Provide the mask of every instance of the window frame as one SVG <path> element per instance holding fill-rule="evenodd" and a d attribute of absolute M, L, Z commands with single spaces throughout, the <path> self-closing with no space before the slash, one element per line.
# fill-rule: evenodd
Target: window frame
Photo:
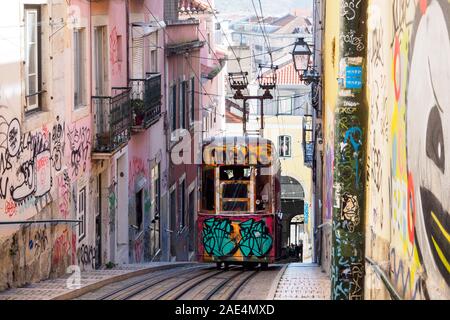
<path fill-rule="evenodd" d="M 190 82 L 190 89 L 191 95 L 190 95 L 189 114 L 189 121 L 191 127 L 194 124 L 195 120 L 195 77 L 191 77 Z"/>
<path fill-rule="evenodd" d="M 87 223 L 86 219 L 87 211 L 87 187 L 83 187 L 78 193 L 78 194 L 77 212 L 78 220 L 81 220 L 78 226 L 78 242 L 81 242 L 86 237 L 87 231 Z"/>
<path fill-rule="evenodd" d="M 179 184 L 179 208 L 180 220 L 179 227 L 180 231 L 184 230 L 185 227 L 187 227 L 186 220 L 186 181 L 184 178 Z"/>
<path fill-rule="evenodd" d="M 284 98 L 278 99 L 277 108 L 277 114 L 280 115 L 293 115 L 293 96 L 289 97 L 291 98 L 282 97 Z M 282 103 L 286 101 L 290 101 L 290 105 L 289 110 L 288 112 L 282 111 Z"/>
<path fill-rule="evenodd" d="M 86 28 L 75 28 L 73 32 L 74 71 L 74 110 L 78 110 L 87 106 L 87 101 L 86 64 Z M 76 99 L 77 91 L 80 90 L 80 98 Z M 77 50 L 81 55 L 77 58 Z M 78 38 L 76 38 L 75 34 L 78 34 Z M 77 69 L 77 61 L 79 65 Z"/>
<path fill-rule="evenodd" d="M 42 96 L 41 98 L 42 90 L 42 39 L 41 35 L 42 31 L 42 27 L 40 22 L 42 18 L 42 9 L 41 5 L 28 5 L 24 5 L 24 49 L 25 53 L 24 60 L 25 69 L 24 67 L 25 91 L 25 114 L 42 111 Z M 36 57 L 35 60 L 36 74 L 35 92 L 32 93 L 28 90 L 30 89 L 29 80 L 30 76 L 28 71 L 29 67 L 28 50 L 29 45 L 28 38 L 28 12 L 36 11 L 36 26 L 33 31 L 35 35 L 35 43 L 36 47 L 35 52 Z M 30 98 L 35 98 L 37 102 L 31 106 L 29 103 Z"/>
<path fill-rule="evenodd" d="M 135 202 L 136 200 L 135 207 L 135 219 L 136 227 L 139 228 L 135 231 L 138 233 L 142 232 L 144 228 L 144 190 L 143 188 L 141 189 L 136 191 L 135 194 Z M 139 197 L 140 204 L 140 208 L 138 208 L 138 199 Z M 140 209 L 140 212 L 137 211 Z M 138 223 L 139 221 L 140 220 L 140 223 Z"/>
<path fill-rule="evenodd" d="M 292 137 L 288 135 L 280 135 L 279 138 L 278 143 L 279 141 L 279 156 L 282 158 L 292 158 Z M 284 153 L 281 147 L 284 142 L 285 144 L 287 140 L 289 142 L 288 147 L 288 153 Z"/>
<path fill-rule="evenodd" d="M 170 104 L 171 112 L 171 117 L 172 115 L 171 122 L 171 130 L 173 133 L 176 129 L 177 131 L 177 85 L 175 82 L 171 87 L 170 97 L 171 101 L 170 100 L 171 106 Z"/>
<path fill-rule="evenodd" d="M 180 108 L 179 118 L 180 116 L 180 121 L 179 125 L 180 129 L 186 129 L 186 107 L 187 87 L 187 81 L 181 81 L 180 85 L 179 102 Z"/>

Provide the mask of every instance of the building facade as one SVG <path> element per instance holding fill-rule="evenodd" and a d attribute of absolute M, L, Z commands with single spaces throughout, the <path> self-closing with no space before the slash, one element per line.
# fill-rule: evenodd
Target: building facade
<path fill-rule="evenodd" d="M 450 49 L 450 8 L 447 1 L 363 1 L 355 14 L 368 24 L 364 27 L 355 28 L 353 12 L 346 11 L 340 16 L 335 14 L 343 7 L 339 1 L 326 3 L 324 26 L 323 76 L 324 184 L 323 211 L 324 219 L 333 223 L 333 230 L 328 237 L 347 222 L 347 232 L 362 232 L 362 237 L 358 261 L 351 265 L 353 253 L 340 265 L 331 259 L 331 273 L 337 280 L 333 285 L 333 297 L 376 299 L 400 298 L 405 299 L 449 299 L 448 232 L 449 190 L 447 175 L 448 159 L 445 147 L 449 140 L 445 120 L 449 105 L 448 91 L 443 86 L 450 81 L 450 65 L 447 53 Z M 345 168 L 341 166 L 349 156 L 353 157 L 350 167 L 354 173 L 359 167 L 364 188 L 354 194 L 350 192 L 342 178 Z M 335 253 L 342 248 L 345 240 L 334 235 L 330 251 Z M 360 125 L 350 125 L 346 121 L 352 117 L 362 119 Z M 355 93 L 366 98 L 356 103 L 348 93 Z M 350 287 L 338 285 L 343 281 L 350 283 Z M 349 269 L 348 278 L 342 272 Z M 363 17 L 367 8 L 368 17 Z"/>

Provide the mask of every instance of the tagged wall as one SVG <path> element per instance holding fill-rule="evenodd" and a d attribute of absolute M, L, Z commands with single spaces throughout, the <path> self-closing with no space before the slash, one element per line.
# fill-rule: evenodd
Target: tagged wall
<path fill-rule="evenodd" d="M 57 32 L 58 26 L 42 22 L 41 37 L 42 55 L 40 80 L 45 91 L 41 93 L 40 110 L 32 114 L 25 114 L 25 85 L 23 63 L 25 53 L 22 18 L 23 6 L 17 2 L 10 2 L 0 14 L 0 29 L 4 36 L 0 36 L 0 74 L 9 76 L 0 77 L 0 290 L 64 274 L 70 265 L 78 265 L 82 268 L 92 268 L 92 253 L 95 249 L 91 244 L 92 239 L 88 236 L 92 221 L 90 204 L 91 138 L 91 120 L 88 106 L 81 108 L 75 113 L 73 109 L 73 72 L 72 23 Z M 42 21 L 47 22 L 51 18 L 55 21 L 68 21 L 72 8 L 64 2 L 49 1 L 42 6 Z M 70 223 L 57 223 L 25 224 L 29 220 L 69 220 L 81 220 L 78 225 Z M 89 5 L 72 1 L 87 18 Z M 88 23 L 78 15 L 72 20 L 86 28 Z M 1 222 L 23 222 L 15 225 L 2 225 Z M 86 96 L 90 96 L 89 83 L 86 79 Z M 2 23 L 7 23 L 12 28 L 4 28 Z M 92 248 L 85 253 L 84 247 Z M 5 37 L 15 39 L 9 42 Z"/>
<path fill-rule="evenodd" d="M 450 243 L 449 239 L 450 183 L 450 157 L 447 148 L 450 143 L 449 120 L 450 106 L 450 94 L 448 88 L 450 80 L 450 3 L 444 0 L 396 1 L 373 0 L 369 9 L 368 74 L 368 92 L 370 104 L 368 156 L 368 165 L 367 252 L 384 270 L 403 299 L 450 299 Z M 366 298 L 389 298 L 379 279 L 371 273 L 366 278 Z"/>
<path fill-rule="evenodd" d="M 362 1 L 345 1 L 327 3 L 325 17 L 324 62 L 324 188 L 323 215 L 325 221 L 330 221 L 333 211 L 340 210 L 345 197 L 340 186 L 332 183 L 339 179 L 340 150 L 349 146 L 366 150 L 366 173 L 365 212 L 365 255 L 373 259 L 385 272 L 401 297 L 405 299 L 449 299 L 450 295 L 450 250 L 448 218 L 450 208 L 449 159 L 447 147 L 450 142 L 450 135 L 448 131 L 450 100 L 448 89 L 450 77 L 450 3 L 445 0 L 396 0 L 392 1 L 376 0 L 369 1 L 367 25 L 368 32 L 365 58 L 367 74 L 364 78 L 367 82 L 366 91 L 369 107 L 367 133 L 367 145 L 359 147 L 353 131 L 343 144 L 339 144 L 344 136 L 338 131 L 341 117 L 351 111 L 352 105 L 342 106 L 337 110 L 337 97 L 343 93 L 338 88 L 340 46 L 354 46 L 356 51 L 362 45 L 356 34 L 339 34 L 340 24 L 337 12 L 350 21 L 359 5 L 364 5 Z M 386 286 L 366 262 L 364 288 L 364 299 L 390 299 Z M 330 235 L 325 230 L 323 241 L 324 268 L 328 269 Z M 356 204 L 355 199 L 346 197 L 345 203 Z M 340 288 L 333 286 L 334 293 Z"/>

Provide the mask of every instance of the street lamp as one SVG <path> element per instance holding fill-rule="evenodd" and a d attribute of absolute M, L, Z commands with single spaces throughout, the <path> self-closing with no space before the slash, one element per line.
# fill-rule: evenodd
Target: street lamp
<path fill-rule="evenodd" d="M 312 51 L 309 45 L 305 42 L 304 38 L 299 38 L 296 42 L 292 53 L 294 64 L 295 69 L 298 73 L 300 78 L 306 85 L 310 85 L 312 83 L 320 83 L 320 75 L 317 71 L 315 67 L 310 65 L 311 55 L 312 57 Z"/>
<path fill-rule="evenodd" d="M 299 38 L 296 42 L 292 53 L 294 64 L 294 66 L 296 70 L 299 74 L 302 74 L 308 70 L 310 58 L 312 56 L 312 52 L 309 46 L 305 41 L 304 38 Z"/>

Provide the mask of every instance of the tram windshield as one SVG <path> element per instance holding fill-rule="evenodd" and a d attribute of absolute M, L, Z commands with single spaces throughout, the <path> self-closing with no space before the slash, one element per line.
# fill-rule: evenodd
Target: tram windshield
<path fill-rule="evenodd" d="M 216 202 L 218 207 L 218 212 L 229 213 L 248 213 L 255 212 L 270 211 L 273 199 L 272 190 L 272 180 L 270 174 L 265 174 L 265 167 L 245 166 L 223 166 L 215 168 L 213 167 L 204 168 L 203 173 L 202 200 L 202 204 L 203 210 L 210 211 L 216 211 Z"/>
<path fill-rule="evenodd" d="M 252 169 L 249 167 L 233 166 L 235 167 L 220 167 L 220 183 L 221 205 L 221 212 L 242 212 L 250 210 L 250 189 L 252 173 Z"/>

